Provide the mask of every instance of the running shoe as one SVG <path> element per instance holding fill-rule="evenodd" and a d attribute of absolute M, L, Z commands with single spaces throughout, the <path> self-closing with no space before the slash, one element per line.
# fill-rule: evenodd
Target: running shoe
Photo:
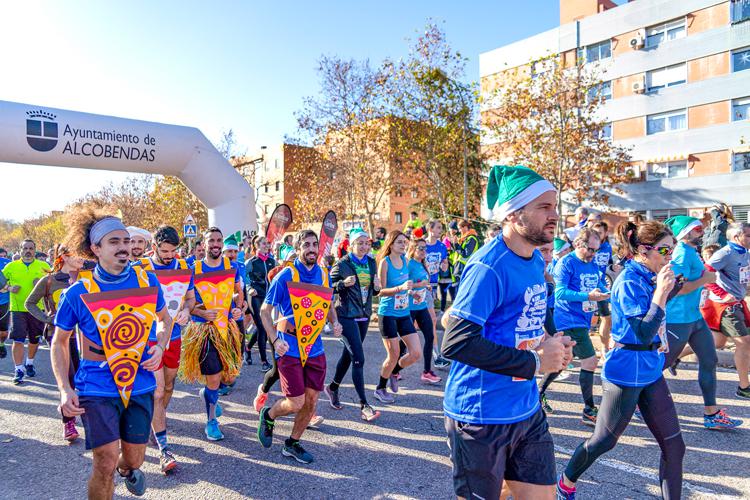
<path fill-rule="evenodd" d="M 640 420 L 643 421 L 643 417 L 641 412 L 638 406 L 637 406 L 634 412 L 634 416 Z"/>
<path fill-rule="evenodd" d="M 220 383 L 220 388 L 219 386 L 218 392 L 220 396 L 225 396 L 229 395 L 232 391 L 232 386 L 226 384 Z"/>
<path fill-rule="evenodd" d="M 597 424 L 596 423 L 598 413 L 598 409 L 595 407 L 585 407 L 582 414 L 582 421 L 585 425 L 593 427 Z"/>
<path fill-rule="evenodd" d="M 209 441 L 216 441 L 223 440 L 224 436 L 219 427 L 218 419 L 210 419 L 206 424 L 205 428 L 205 432 L 206 436 Z"/>
<path fill-rule="evenodd" d="M 434 359 L 433 365 L 438 369 L 446 369 L 450 366 L 451 362 L 443 357 L 439 355 Z"/>
<path fill-rule="evenodd" d="M 18 385 L 23 383 L 24 376 L 25 374 L 23 370 L 19 369 L 17 369 L 14 377 L 11 382 L 15 385 Z"/>
<path fill-rule="evenodd" d="M 64 439 L 71 443 L 78 439 L 79 435 L 75 425 L 75 420 L 70 420 L 64 423 Z"/>
<path fill-rule="evenodd" d="M 442 381 L 441 377 L 436 376 L 433 371 L 426 371 L 428 372 L 423 372 L 420 378 L 422 382 L 430 384 L 438 384 Z"/>
<path fill-rule="evenodd" d="M 731 419 L 723 408 L 713 415 L 704 415 L 704 427 L 708 429 L 732 429 L 740 426 L 743 421 L 739 419 Z"/>
<path fill-rule="evenodd" d="M 323 423 L 325 419 L 322 416 L 318 415 L 313 415 L 310 421 L 307 426 L 307 428 L 313 429 L 317 429 Z"/>
<path fill-rule="evenodd" d="M 399 373 L 395 375 L 397 381 L 401 381 L 403 377 L 401 373 Z"/>
<path fill-rule="evenodd" d="M 327 384 L 324 388 L 324 393 L 328 396 L 331 407 L 337 410 L 341 410 L 342 406 L 340 400 L 338 390 L 332 390 Z"/>
<path fill-rule="evenodd" d="M 383 403 L 390 404 L 395 402 L 395 398 L 388 393 L 386 389 L 378 389 L 374 391 L 374 397 Z"/>
<path fill-rule="evenodd" d="M 160 464 L 162 473 L 167 474 L 173 470 L 177 467 L 177 462 L 175 458 L 168 449 L 163 449 L 160 455 Z"/>
<path fill-rule="evenodd" d="M 245 362 L 247 365 L 251 365 L 253 364 L 252 355 L 250 351 L 246 351 L 245 354 Z"/>
<path fill-rule="evenodd" d="M 673 376 L 677 376 L 678 370 L 677 370 L 679 363 L 680 365 L 680 360 L 676 359 L 668 368 L 669 373 Z"/>
<path fill-rule="evenodd" d="M 146 481 L 145 474 L 138 469 L 133 469 L 128 476 L 124 476 L 125 483 L 126 487 L 130 493 L 136 496 L 141 496 L 145 493 L 146 489 Z"/>
<path fill-rule="evenodd" d="M 395 375 L 391 375 L 389 378 L 389 384 L 390 388 L 393 393 L 398 393 L 399 387 L 398 380 L 399 380 Z"/>
<path fill-rule="evenodd" d="M 272 369 L 272 365 L 267 361 L 263 361 L 261 365 L 261 371 L 265 373 L 266 372 L 270 371 Z"/>
<path fill-rule="evenodd" d="M 36 377 L 36 373 L 34 365 L 28 364 L 26 366 L 25 364 L 26 375 L 30 378 Z"/>
<path fill-rule="evenodd" d="M 541 394 L 540 397 L 540 403 L 545 414 L 553 414 L 554 410 L 549 403 L 546 394 Z"/>
<path fill-rule="evenodd" d="M 562 475 L 558 479 L 556 486 L 556 500 L 575 500 L 576 495 L 576 491 L 575 487 L 571 489 L 563 484 Z"/>
<path fill-rule="evenodd" d="M 750 386 L 746 387 L 747 388 L 742 388 L 738 386 L 736 393 L 736 396 L 742 398 L 750 399 Z"/>
<path fill-rule="evenodd" d="M 270 448 L 273 440 L 273 433 L 275 422 L 268 420 L 268 413 L 271 409 L 263 407 L 260 412 L 257 434 L 258 439 L 262 446 L 266 448 Z"/>
<path fill-rule="evenodd" d="M 3 359 L 7 357 L 7 350 L 4 344 L 3 344 L 1 345 L 0 346 L 0 359 Z"/>
<path fill-rule="evenodd" d="M 282 455 L 286 457 L 290 457 L 294 458 L 298 462 L 304 464 L 308 464 L 313 462 L 314 460 L 313 456 L 308 452 L 300 445 L 299 441 L 294 441 L 290 443 L 288 439 L 282 449 Z"/>
<path fill-rule="evenodd" d="M 259 384 L 257 391 L 256 396 L 253 401 L 253 406 L 256 412 L 260 413 L 266 403 L 268 398 L 268 394 L 262 391 L 263 384 Z"/>
<path fill-rule="evenodd" d="M 365 404 L 361 409 L 361 419 L 370 422 L 375 420 L 380 417 L 381 413 L 373 409 L 369 404 Z"/>

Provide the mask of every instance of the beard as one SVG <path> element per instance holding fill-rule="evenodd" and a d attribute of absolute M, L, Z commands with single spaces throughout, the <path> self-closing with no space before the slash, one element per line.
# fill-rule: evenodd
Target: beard
<path fill-rule="evenodd" d="M 696 237 L 688 240 L 688 244 L 689 243 L 693 246 L 700 246 L 701 242 L 702 244 L 703 236 L 699 236 L 701 237 Z"/>
<path fill-rule="evenodd" d="M 218 259 L 221 255 L 222 251 L 221 247 L 215 247 L 217 248 L 213 248 L 209 249 L 208 254 L 212 259 Z"/>
<path fill-rule="evenodd" d="M 133 258 L 138 258 L 142 257 L 144 252 L 143 249 L 135 247 L 134 247 L 132 248 L 131 249 L 131 254 Z"/>
<path fill-rule="evenodd" d="M 526 240 L 526 241 L 535 246 L 539 246 L 553 242 L 554 236 L 552 235 L 548 235 L 546 231 L 546 227 L 551 225 L 554 233 L 554 224 L 547 223 L 541 226 L 538 226 L 530 222 L 524 213 L 521 213 L 520 219 L 519 232 Z"/>
<path fill-rule="evenodd" d="M 308 265 L 306 266 L 311 266 L 317 262 L 318 253 L 314 252 L 309 252 L 305 254 L 304 253 L 304 258 L 300 260 L 302 260 L 303 264 Z"/>

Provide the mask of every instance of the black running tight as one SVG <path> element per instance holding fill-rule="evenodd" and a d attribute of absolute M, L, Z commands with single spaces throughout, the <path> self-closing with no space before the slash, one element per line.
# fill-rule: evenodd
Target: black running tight
<path fill-rule="evenodd" d="M 593 464 L 598 457 L 613 448 L 631 420 L 637 404 L 645 422 L 661 448 L 661 456 L 659 474 L 663 499 L 673 500 L 681 498 L 683 460 L 685 449 L 674 404 L 665 379 L 661 377 L 656 381 L 646 387 L 626 387 L 616 385 L 604 380 L 602 382 L 603 394 L 593 435 L 576 449 L 565 470 L 565 476 L 574 483 Z"/>
<path fill-rule="evenodd" d="M 432 319 L 428 308 L 418 310 L 411 310 L 411 319 L 416 322 L 424 338 L 423 353 L 423 360 L 424 366 L 423 371 L 427 372 L 432 370 L 432 363 L 434 340 L 434 331 Z"/>
<path fill-rule="evenodd" d="M 250 351 L 257 341 L 261 362 L 267 362 L 266 346 L 267 342 L 267 334 L 261 318 L 260 311 L 264 298 L 256 296 L 252 296 L 251 299 L 251 315 L 255 324 L 256 328 L 247 345 L 246 350 Z"/>
<path fill-rule="evenodd" d="M 342 326 L 342 340 L 345 344 L 338 362 L 333 379 L 336 389 L 342 382 L 344 377 L 351 366 L 352 370 L 352 380 L 362 405 L 367 404 L 367 400 L 365 392 L 364 375 L 364 366 L 365 358 L 363 346 L 363 342 L 366 336 L 369 324 L 369 318 L 362 321 L 355 321 L 355 319 L 339 317 L 339 321 Z"/>

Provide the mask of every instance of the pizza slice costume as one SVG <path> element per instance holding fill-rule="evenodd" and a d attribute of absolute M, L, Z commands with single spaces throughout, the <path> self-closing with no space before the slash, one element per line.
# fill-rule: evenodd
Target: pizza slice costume
<path fill-rule="evenodd" d="M 189 268 L 186 262 L 182 259 L 176 259 L 175 269 L 156 269 L 150 258 L 145 258 L 140 260 L 140 266 L 147 271 L 153 273 L 157 278 L 161 287 L 167 307 L 168 312 L 173 321 L 178 313 L 183 307 L 186 295 L 190 287 L 190 282 L 193 275 L 193 270 Z"/>
<path fill-rule="evenodd" d="M 316 285 L 300 282 L 299 273 L 296 268 L 292 265 L 292 280 L 286 283 L 293 311 L 293 315 L 296 328 L 296 335 L 302 367 L 306 364 L 312 346 L 320 335 L 326 322 L 331 304 L 333 289 L 328 287 L 328 277 L 326 272 L 322 272 L 323 280 L 323 286 Z"/>

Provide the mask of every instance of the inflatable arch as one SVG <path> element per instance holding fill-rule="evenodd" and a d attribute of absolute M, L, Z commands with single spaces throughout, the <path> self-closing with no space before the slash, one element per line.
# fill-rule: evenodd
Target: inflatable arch
<path fill-rule="evenodd" d="M 253 189 L 216 149 L 198 129 L 194 128 L 77 112 L 4 101 L 0 101 L 0 162 L 83 168 L 176 176 L 207 206 L 210 225 L 219 226 L 225 234 L 246 230 L 255 231 L 257 227 Z"/>

